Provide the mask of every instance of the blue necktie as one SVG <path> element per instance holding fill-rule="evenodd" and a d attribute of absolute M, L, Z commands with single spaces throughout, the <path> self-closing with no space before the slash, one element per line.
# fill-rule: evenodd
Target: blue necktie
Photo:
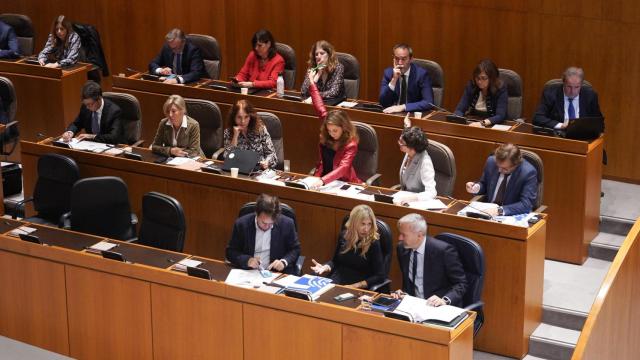
<path fill-rule="evenodd" d="M 100 130 L 100 127 L 98 114 L 97 112 L 93 112 L 92 115 L 92 123 L 91 130 L 92 134 L 99 134 Z"/>
<path fill-rule="evenodd" d="M 568 108 L 568 118 L 570 119 L 574 119 L 576 118 L 575 109 L 573 105 L 573 102 L 574 98 L 568 98 L 569 103 Z"/>
<path fill-rule="evenodd" d="M 175 73 L 177 75 L 182 75 L 181 56 L 183 54 L 179 53 L 177 55 L 176 53 L 176 58 Z"/>

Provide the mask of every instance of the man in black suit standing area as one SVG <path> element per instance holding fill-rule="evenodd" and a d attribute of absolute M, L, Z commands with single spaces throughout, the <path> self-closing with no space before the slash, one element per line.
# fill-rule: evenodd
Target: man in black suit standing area
<path fill-rule="evenodd" d="M 159 54 L 153 59 L 149 65 L 149 73 L 166 77 L 163 83 L 172 84 L 179 84 L 190 83 L 196 81 L 202 77 L 209 77 L 206 73 L 202 56 L 199 48 L 186 39 L 184 32 L 180 29 L 176 28 L 170 31 L 165 37 L 166 42 L 163 46 Z"/>
<path fill-rule="evenodd" d="M 564 129 L 568 126 L 569 120 L 582 117 L 602 117 L 598 101 L 598 95 L 591 87 L 583 86 L 584 78 L 584 73 L 583 69 L 576 67 L 569 67 L 564 72 L 562 78 L 563 83 L 546 87 L 543 91 L 541 99 L 533 118 L 533 125 L 541 126 L 558 130 Z"/>
<path fill-rule="evenodd" d="M 428 305 L 436 306 L 447 305 L 462 306 L 462 300 L 467 288 L 467 280 L 456 249 L 452 246 L 440 240 L 427 236 L 427 222 L 420 214 L 410 213 L 398 220 L 399 238 L 399 243 L 397 248 L 398 258 L 403 278 L 402 292 L 397 291 L 396 296 L 404 293 L 427 300 Z"/>
<path fill-rule="evenodd" d="M 226 257 L 234 266 L 246 269 L 264 269 L 291 274 L 295 272 L 295 265 L 300 253 L 300 244 L 293 220 L 287 216 L 281 215 L 280 203 L 277 197 L 261 193 L 257 199 L 255 213 L 245 215 L 238 218 L 235 222 L 230 240 L 226 249 Z"/>
<path fill-rule="evenodd" d="M 84 129 L 84 133 L 77 136 L 79 140 L 87 139 L 92 141 L 113 144 L 118 144 L 121 140 L 122 127 L 121 126 L 121 109 L 114 103 L 109 100 L 102 97 L 102 91 L 100 86 L 97 82 L 90 80 L 83 85 L 82 92 L 82 104 L 79 113 L 74 122 L 70 124 L 62 135 L 63 141 L 68 142 L 79 132 Z"/>

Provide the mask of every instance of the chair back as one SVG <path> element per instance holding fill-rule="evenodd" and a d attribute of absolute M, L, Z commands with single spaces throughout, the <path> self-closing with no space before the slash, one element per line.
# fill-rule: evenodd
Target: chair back
<path fill-rule="evenodd" d="M 543 203 L 544 183 L 544 169 L 542 159 L 535 153 L 531 151 L 527 150 L 521 149 L 522 157 L 526 160 L 536 169 L 537 173 L 537 183 L 538 187 L 537 196 L 534 204 L 533 205 L 533 211 L 540 207 Z"/>
<path fill-rule="evenodd" d="M 523 90 L 522 79 L 515 71 L 507 69 L 499 69 L 499 77 L 507 88 L 508 98 L 507 119 L 518 119 L 522 117 L 523 99 Z"/>
<path fill-rule="evenodd" d="M 376 133 L 372 126 L 364 123 L 354 121 L 353 123 L 356 129 L 359 139 L 358 150 L 353 162 L 353 166 L 359 178 L 364 181 L 377 173 L 378 165 L 378 141 Z"/>
<path fill-rule="evenodd" d="M 454 154 L 449 147 L 439 142 L 429 139 L 427 151 L 432 161 L 435 173 L 435 177 L 437 194 L 441 196 L 452 196 L 456 178 L 456 166 Z"/>
<path fill-rule="evenodd" d="M 558 79 L 553 79 L 549 80 L 545 83 L 544 88 L 545 90 L 549 87 L 563 84 L 563 82 L 561 78 L 556 78 Z M 588 88 L 592 89 L 593 88 L 591 83 L 589 81 L 585 80 L 584 79 L 582 86 Z"/>
<path fill-rule="evenodd" d="M 393 234 L 388 224 L 380 219 L 376 217 L 376 223 L 378 230 L 380 244 L 382 252 L 384 268 L 385 278 L 389 277 L 391 266 L 393 251 Z M 345 230 L 346 223 L 350 217 L 348 213 L 343 219 L 341 227 L 341 231 Z M 369 284 L 370 286 L 376 284 Z"/>
<path fill-rule="evenodd" d="M 0 21 L 1 21 L 11 26 L 14 30 L 18 41 L 20 54 L 24 56 L 29 56 L 34 54 L 34 47 L 35 31 L 31 20 L 27 15 L 6 13 L 4 14 L 0 14 Z"/>
<path fill-rule="evenodd" d="M 2 101 L 2 108 L 6 111 L 9 123 L 15 120 L 16 113 L 17 107 L 17 98 L 14 86 L 11 80 L 5 77 L 0 76 L 0 98 Z"/>
<path fill-rule="evenodd" d="M 58 224 L 61 215 L 71 210 L 71 194 L 73 186 L 80 177 L 79 167 L 73 159 L 59 154 L 49 153 L 41 156 L 38 160 L 37 168 L 38 174 L 33 194 L 34 207 L 38 217 L 46 220 L 51 223 Z"/>
<path fill-rule="evenodd" d="M 180 203 L 174 198 L 170 196 L 156 192 L 148 192 L 143 196 L 142 203 L 142 219 L 137 243 L 157 248 L 171 251 L 182 252 L 183 250 L 186 233 L 186 224 L 184 211 Z"/>
<path fill-rule="evenodd" d="M 214 152 L 223 146 L 223 122 L 221 113 L 217 104 L 209 100 L 195 99 L 185 99 L 187 111 L 187 115 L 191 117 L 199 123 L 200 131 L 200 145 L 206 157 L 210 158 Z"/>
<path fill-rule="evenodd" d="M 347 53 L 335 52 L 339 62 L 343 65 L 344 69 L 344 76 L 345 96 L 350 99 L 357 99 L 359 95 L 360 75 L 360 66 L 358 60 L 352 55 Z"/>
<path fill-rule="evenodd" d="M 468 286 L 462 300 L 464 308 L 475 304 L 481 301 L 484 282 L 485 264 L 483 251 L 479 244 L 468 238 L 452 233 L 442 233 L 434 237 L 453 246 L 457 251 L 466 276 Z M 474 336 L 478 332 L 484 321 L 483 307 L 477 309 L 477 317 L 474 326 Z"/>
<path fill-rule="evenodd" d="M 297 232 L 298 229 L 295 211 L 292 207 L 285 203 L 280 202 L 281 214 L 290 218 L 294 222 L 294 226 Z M 255 213 L 256 209 L 256 202 L 247 202 L 240 208 L 238 216 L 239 217 L 252 213 Z"/>
<path fill-rule="evenodd" d="M 135 236 L 132 230 L 130 205 L 127 186 L 121 178 L 110 176 L 86 178 L 77 181 L 71 190 L 71 230 L 102 236 L 119 240 L 127 240 Z"/>
<path fill-rule="evenodd" d="M 136 97 L 130 94 L 115 92 L 104 92 L 103 97 L 115 103 L 121 110 L 121 118 L 122 130 L 121 141 L 127 144 L 132 144 L 140 140 L 142 129 L 142 117 L 140 104 Z"/>
<path fill-rule="evenodd" d="M 264 123 L 270 136 L 276 152 L 277 160 L 276 169 L 280 170 L 284 170 L 284 154 L 283 135 L 283 131 L 281 123 L 279 118 L 275 115 L 271 113 L 267 112 L 258 112 L 258 114 Z"/>
<path fill-rule="evenodd" d="M 433 92 L 434 100 L 434 104 L 441 107 L 443 102 L 444 94 L 444 73 L 442 67 L 436 62 L 431 60 L 415 58 L 411 61 L 418 66 L 423 67 L 427 71 L 431 84 Z"/>
<path fill-rule="evenodd" d="M 218 42 L 214 37 L 208 35 L 198 34 L 189 34 L 185 37 L 200 49 L 202 56 L 206 72 L 210 78 L 219 80 L 221 63 L 221 53 Z"/>
<path fill-rule="evenodd" d="M 295 50 L 290 46 L 286 44 L 277 42 L 276 45 L 276 51 L 284 58 L 285 62 L 284 74 L 285 88 L 288 89 L 294 89 L 296 76 L 296 57 Z"/>

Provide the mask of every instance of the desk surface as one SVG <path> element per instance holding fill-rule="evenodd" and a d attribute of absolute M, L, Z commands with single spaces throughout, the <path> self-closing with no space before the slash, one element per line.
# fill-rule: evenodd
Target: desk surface
<path fill-rule="evenodd" d="M 413 125 L 421 127 L 431 139 L 447 145 L 454 153 L 456 164 L 456 178 L 453 197 L 469 200 L 472 196 L 465 191 L 465 183 L 479 178 L 487 157 L 501 142 L 512 142 L 536 153 L 542 158 L 544 165 L 544 186 L 543 203 L 547 205 L 550 216 L 546 250 L 546 258 L 580 264 L 586 259 L 590 242 L 598 234 L 601 182 L 603 137 L 591 143 L 533 134 L 523 125 L 516 126 L 510 131 L 504 131 L 460 125 L 438 120 L 444 115 L 437 112 L 432 114 L 425 113 L 422 119 L 412 119 Z M 267 96 L 245 95 L 212 89 L 207 86 L 212 80 L 204 80 L 184 86 L 164 84 L 140 79 L 141 73 L 128 77 L 113 77 L 114 90 L 130 93 L 139 99 L 144 116 L 142 130 L 144 139 L 153 139 L 159 119 L 163 118 L 162 106 L 168 94 L 179 94 L 187 98 L 199 98 L 216 101 L 225 119 L 232 104 L 242 98 L 251 101 L 259 111 L 268 111 L 279 117 L 282 124 L 285 159 L 289 159 L 293 171 L 304 173 L 315 166 L 317 158 L 317 144 L 319 122 L 311 105 L 277 98 L 273 92 Z M 389 187 L 398 183 L 398 171 L 403 155 L 397 148 L 397 140 L 403 128 L 402 116 L 351 109 L 344 109 L 352 119 L 372 125 L 377 134 L 379 145 L 378 173 L 382 174 L 382 185 Z"/>
<path fill-rule="evenodd" d="M 296 358 L 352 358 L 348 354 L 360 350 L 374 339 L 388 347 L 372 358 L 381 359 L 416 348 L 433 359 L 472 359 L 473 314 L 454 329 L 436 326 L 413 324 L 383 317 L 358 309 L 348 302 L 338 304 L 325 300 L 332 294 L 326 294 L 317 302 L 313 303 L 258 291 L 190 277 L 165 267 L 150 267 L 142 263 L 129 264 L 105 259 L 83 251 L 70 250 L 87 239 L 83 235 L 59 229 L 39 227 L 35 234 L 50 240 L 57 238 L 59 246 L 43 246 L 25 242 L 7 235 L 0 235 L 0 286 L 6 290 L 0 298 L 0 318 L 8 321 L 0 322 L 0 334 L 70 356 L 81 358 L 100 354 L 108 358 L 161 358 L 177 356 L 191 358 L 218 356 L 226 358 L 256 358 L 250 354 L 261 354 L 261 358 L 283 358 L 282 349 L 299 349 L 290 354 Z M 107 240 L 132 248 L 146 259 L 158 256 L 158 249 Z M 224 263 L 204 258 L 217 269 L 226 268 Z M 337 286 L 334 293 L 354 290 Z M 32 300 L 26 308 L 19 303 L 24 299 Z M 33 327 L 41 330 L 24 332 L 22 327 Z M 174 258 L 184 258 L 187 254 L 171 253 Z M 35 296 L 49 290 L 49 297 Z M 35 275 L 40 275 L 38 280 L 27 282 Z M 222 272 L 216 272 L 220 281 Z M 317 342 L 319 333 L 323 340 Z M 95 242 L 107 239 L 95 238 Z"/>
<path fill-rule="evenodd" d="M 389 224 L 397 244 L 397 219 L 412 211 L 424 215 L 429 224 L 429 234 L 434 235 L 443 232 L 452 232 L 474 239 L 484 248 L 487 269 L 483 299 L 485 303 L 485 316 L 489 319 L 476 340 L 476 348 L 518 358 L 527 353 L 529 336 L 540 321 L 541 315 L 546 220 L 541 221 L 529 229 L 439 212 L 410 209 L 400 206 L 337 196 L 318 192 L 261 183 L 254 180 L 181 169 L 165 165 L 61 148 L 22 141 L 22 153 L 26 196 L 30 196 L 36 177 L 36 166 L 39 155 L 52 152 L 72 157 L 78 163 L 82 177 L 99 176 L 119 176 L 127 183 L 132 209 L 140 216 L 141 198 L 147 191 L 157 191 L 173 196 L 182 204 L 187 219 L 187 233 L 185 251 L 199 256 L 222 259 L 238 211 L 244 203 L 255 200 L 257 195 L 264 192 L 276 195 L 295 209 L 303 255 L 321 261 L 331 259 L 343 218 L 356 204 L 365 203 L 371 206 L 378 217 Z M 392 256 L 391 276 L 393 288 L 400 288 L 401 278 L 396 256 Z M 136 153 L 149 150 L 135 149 Z"/>

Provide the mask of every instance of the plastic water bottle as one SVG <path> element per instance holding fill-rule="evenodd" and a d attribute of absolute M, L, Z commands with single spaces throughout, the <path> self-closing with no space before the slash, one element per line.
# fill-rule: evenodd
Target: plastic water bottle
<path fill-rule="evenodd" d="M 277 83 L 277 89 L 276 87 L 277 97 L 278 97 L 282 98 L 284 94 L 284 80 L 282 72 L 278 74 Z"/>

